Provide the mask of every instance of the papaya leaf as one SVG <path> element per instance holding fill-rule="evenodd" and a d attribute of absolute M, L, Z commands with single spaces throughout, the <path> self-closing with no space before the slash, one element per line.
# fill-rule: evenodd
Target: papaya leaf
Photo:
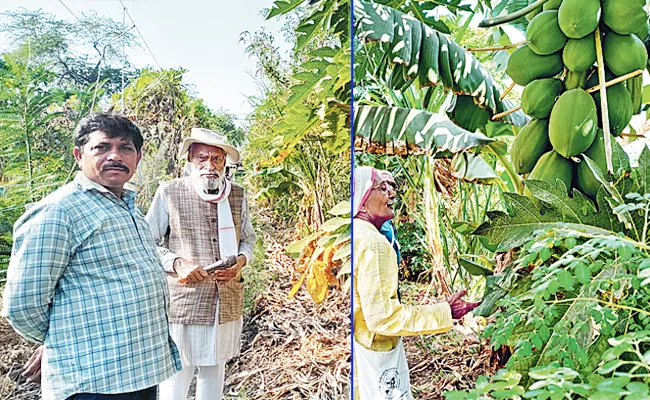
<path fill-rule="evenodd" d="M 536 232 L 545 231 L 563 224 L 579 231 L 587 230 L 604 234 L 615 234 L 620 231 L 620 224 L 602 195 L 597 198 L 598 209 L 581 193 L 574 191 L 573 198 L 569 197 L 564 182 L 557 180 L 555 187 L 544 181 L 527 180 L 526 184 L 536 198 L 545 202 L 543 214 L 530 198 L 513 193 L 503 193 L 503 201 L 507 212 L 491 211 L 487 213 L 488 220 L 478 227 L 472 234 L 487 237 L 490 244 L 496 244 L 498 253 L 524 245 Z"/>
<path fill-rule="evenodd" d="M 390 70 L 389 82 L 393 88 L 403 90 L 416 81 L 423 87 L 441 84 L 446 88 L 456 94 L 471 96 L 475 104 L 486 110 L 490 116 L 514 108 L 510 102 L 500 100 L 500 92 L 494 79 L 484 66 L 470 53 L 444 35 L 412 16 L 389 7 L 361 0 L 355 0 L 356 33 L 362 42 L 377 42 L 385 55 L 375 71 L 376 76 L 387 77 Z M 505 117 L 501 120 L 521 127 L 529 120 L 522 112 L 516 112 Z M 457 120 L 461 122 L 462 107 L 456 110 Z M 476 108 L 467 109 L 470 120 Z"/>
<path fill-rule="evenodd" d="M 472 148 L 486 145 L 495 141 L 480 133 L 473 133 L 465 130 L 452 123 L 447 117 L 422 110 L 380 106 L 358 106 L 355 113 L 355 149 L 365 152 L 385 154 L 434 154 L 438 156 L 448 156 Z"/>

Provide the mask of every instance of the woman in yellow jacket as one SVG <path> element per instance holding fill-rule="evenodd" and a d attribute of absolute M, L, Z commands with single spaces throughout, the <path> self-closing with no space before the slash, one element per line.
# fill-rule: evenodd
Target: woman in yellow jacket
<path fill-rule="evenodd" d="M 459 319 L 481 303 L 468 303 L 462 300 L 465 291 L 454 294 L 446 302 L 430 305 L 414 306 L 401 304 L 398 295 L 398 265 L 395 251 L 384 235 L 380 233 L 381 225 L 395 216 L 392 206 L 396 196 L 394 179 L 389 172 L 367 167 L 357 167 L 354 174 L 354 324 L 355 400 L 412 400 L 406 356 L 400 336 L 444 333 L 452 328 L 452 319 Z"/>

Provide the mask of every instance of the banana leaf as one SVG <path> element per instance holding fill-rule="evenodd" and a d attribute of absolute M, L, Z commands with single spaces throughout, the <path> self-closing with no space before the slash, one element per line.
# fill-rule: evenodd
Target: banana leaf
<path fill-rule="evenodd" d="M 465 150 L 486 145 L 496 141 L 480 133 L 472 133 L 452 123 L 445 115 L 432 113 L 422 110 L 380 106 L 357 106 L 355 110 L 355 149 L 359 151 L 380 154 L 407 155 L 432 154 L 438 157 L 447 157 Z"/>
<path fill-rule="evenodd" d="M 509 101 L 499 99 L 501 94 L 494 79 L 484 66 L 470 53 L 443 34 L 411 16 L 385 6 L 361 0 L 355 0 L 356 33 L 362 42 L 378 42 L 384 55 L 374 75 L 382 77 L 395 89 L 402 90 L 417 81 L 421 87 L 432 86 L 442 83 L 445 89 L 459 95 L 471 97 L 476 108 L 468 104 L 463 107 L 457 107 L 452 117 L 456 123 L 469 130 L 473 130 L 471 126 L 466 125 L 464 121 L 471 120 L 479 107 L 486 110 L 490 118 L 495 114 L 514 108 Z M 528 119 L 522 112 L 515 112 L 503 118 L 502 121 L 517 126 L 524 126 Z"/>

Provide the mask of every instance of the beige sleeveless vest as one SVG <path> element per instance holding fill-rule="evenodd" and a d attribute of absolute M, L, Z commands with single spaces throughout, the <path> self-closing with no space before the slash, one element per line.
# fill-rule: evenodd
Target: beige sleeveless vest
<path fill-rule="evenodd" d="M 221 258 L 219 249 L 217 205 L 202 200 L 195 191 L 190 178 L 187 177 L 173 180 L 164 186 L 164 192 L 167 198 L 169 214 L 169 230 L 165 238 L 166 247 L 172 252 L 189 261 L 205 266 L 213 263 Z M 219 323 L 221 324 L 239 319 L 242 316 L 244 289 L 241 273 L 228 283 L 218 285 L 210 278 L 196 284 L 180 285 L 175 274 L 167 274 L 170 296 L 170 304 L 169 319 L 171 323 L 181 324 L 214 325 L 217 297 L 219 301 Z M 241 186 L 232 184 L 229 200 L 238 243 L 241 235 L 241 214 L 244 192 Z"/>

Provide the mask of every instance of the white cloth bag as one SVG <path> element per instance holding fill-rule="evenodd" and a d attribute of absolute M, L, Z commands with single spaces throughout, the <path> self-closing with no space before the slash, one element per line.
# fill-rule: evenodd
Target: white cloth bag
<path fill-rule="evenodd" d="M 366 349 L 355 341 L 354 353 L 355 363 L 355 374 L 357 374 L 357 379 L 359 394 L 361 400 L 413 400 L 410 388 L 410 382 L 409 373 L 405 351 L 401 338 L 396 346 L 393 350 L 386 352 L 379 352 Z"/>

